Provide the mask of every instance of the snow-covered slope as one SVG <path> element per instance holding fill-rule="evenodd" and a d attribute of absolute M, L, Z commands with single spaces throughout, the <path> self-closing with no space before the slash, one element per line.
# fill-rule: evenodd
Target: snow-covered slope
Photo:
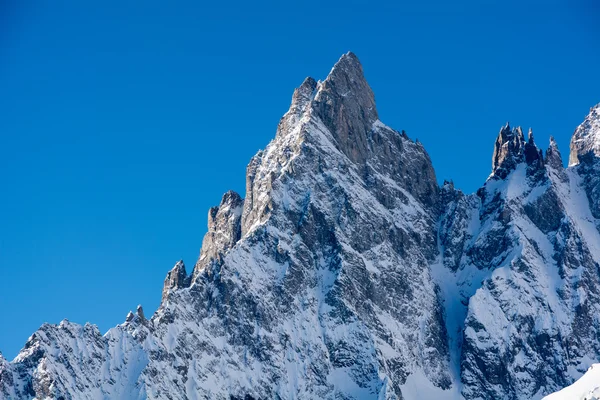
<path fill-rule="evenodd" d="M 577 165 L 580 161 L 580 157 L 584 156 L 590 153 L 596 156 L 600 156 L 600 103 L 590 109 L 590 112 L 588 116 L 576 130 L 572 137 L 570 145 L 571 151 L 569 159 L 569 166 Z"/>
<path fill-rule="evenodd" d="M 355 54 L 344 54 L 323 82 L 308 77 L 293 94 L 291 107 L 279 123 L 275 139 L 252 159 L 247 167 L 245 199 L 233 191 L 225 194 L 219 206 L 211 208 L 199 258 L 190 274 L 181 260 L 166 276 L 160 308 L 148 319 L 141 308 L 103 336 L 93 325 L 78 326 L 67 321 L 39 328 L 12 363 L 0 357 L 0 399 L 273 399 L 537 399 L 570 384 L 600 357 L 600 223 L 600 164 L 592 151 L 578 158 L 580 164 L 565 170 L 553 140 L 544 156 L 531 135 L 526 140 L 520 128 L 502 127 L 494 148 L 492 173 L 479 192 L 466 196 L 448 182 L 439 188 L 429 157 L 422 145 L 380 122 L 373 95 Z"/>
<path fill-rule="evenodd" d="M 557 392 L 543 398 L 543 400 L 600 400 L 600 364 L 593 364 L 581 378 L 571 385 Z"/>
<path fill-rule="evenodd" d="M 532 133 L 526 142 L 521 130 L 506 126 L 500 131 L 496 148 L 501 150 L 489 179 L 476 195 L 466 196 L 455 194 L 442 217 L 441 242 L 442 254 L 454 257 L 444 257 L 446 267 L 454 272 L 445 281 L 451 281 L 452 297 L 446 301 L 456 311 L 446 313 L 457 318 L 453 326 L 462 332 L 456 351 L 461 357 L 460 367 L 464 398 L 471 399 L 488 398 L 535 399 L 569 384 L 589 367 L 593 361 L 600 359 L 599 345 L 600 277 L 598 270 L 600 235 L 596 228 L 597 222 L 591 213 L 584 182 L 589 173 L 581 167 L 564 170 L 556 144 L 552 140 L 545 159 L 535 144 Z"/>

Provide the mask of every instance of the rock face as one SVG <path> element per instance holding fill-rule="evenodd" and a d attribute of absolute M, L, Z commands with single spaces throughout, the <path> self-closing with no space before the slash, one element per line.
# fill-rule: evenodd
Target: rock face
<path fill-rule="evenodd" d="M 576 130 L 572 137 L 570 144 L 570 149 L 569 166 L 577 165 L 580 161 L 580 157 L 584 156 L 591 153 L 595 156 L 600 156 L 600 104 L 598 104 L 591 108 L 589 114 L 581 125 Z"/>
<path fill-rule="evenodd" d="M 189 276 L 181 260 L 166 276 L 160 308 L 147 320 L 140 306 L 125 322 L 102 336 L 96 327 L 62 322 L 58 326 L 45 324 L 30 339 L 12 363 L 0 357 L 0 399 L 289 399 L 538 399 L 575 381 L 600 355 L 600 223 L 600 165 L 593 151 L 578 155 L 579 165 L 565 170 L 556 143 L 552 140 L 544 158 L 531 133 L 526 141 L 520 128 L 502 127 L 494 149 L 492 174 L 476 194 L 464 195 L 448 181 L 439 188 L 432 165 L 424 147 L 379 121 L 374 99 L 355 54 L 344 54 L 322 83 L 308 77 L 294 92 L 290 109 L 281 119 L 275 139 L 252 159 L 247 167 L 245 200 L 232 191 L 225 194 L 219 206 L 211 209 L 199 259 Z M 593 127 L 596 116 L 587 119 Z"/>
<path fill-rule="evenodd" d="M 164 282 L 163 289 L 162 297 L 162 301 L 165 301 L 170 293 L 175 290 L 188 286 L 189 286 L 189 281 L 184 263 L 180 260 L 167 275 Z"/>
<path fill-rule="evenodd" d="M 201 253 L 194 269 L 193 277 L 214 263 L 218 263 L 222 262 L 224 255 L 240 240 L 241 234 L 241 220 L 243 205 L 243 201 L 239 195 L 233 191 L 229 191 L 223 197 L 219 206 L 210 208 L 208 215 L 208 231 L 204 238 L 202 245 Z M 183 284 L 184 278 L 181 286 L 189 286 L 190 281 Z"/>
<path fill-rule="evenodd" d="M 589 153 L 579 165 L 565 170 L 556 144 L 552 138 L 544 160 L 532 137 L 524 144 L 520 129 L 510 130 L 504 126 L 496 142 L 493 173 L 476 195 L 465 196 L 447 187 L 441 220 L 440 236 L 444 265 L 454 273 L 445 276 L 452 282 L 446 290 L 447 325 L 458 327 L 457 352 L 460 356 L 460 368 L 463 397 L 467 399 L 535 399 L 567 385 L 583 374 L 594 361 L 600 359 L 599 322 L 597 316 L 600 309 L 600 276 L 599 272 L 600 248 L 597 207 L 599 197 L 598 184 L 598 158 Z"/>
<path fill-rule="evenodd" d="M 504 179 L 520 164 L 525 162 L 529 165 L 536 163 L 540 165 L 543 161 L 542 151 L 537 148 L 534 142 L 533 133 L 529 129 L 528 139 L 526 142 L 520 126 L 512 130 L 508 123 L 501 130 L 497 138 L 492 159 L 492 176 L 497 178 Z"/>

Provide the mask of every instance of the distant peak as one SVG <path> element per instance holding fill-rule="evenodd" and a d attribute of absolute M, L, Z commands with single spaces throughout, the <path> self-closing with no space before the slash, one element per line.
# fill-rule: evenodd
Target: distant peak
<path fill-rule="evenodd" d="M 576 129 L 571 139 L 570 145 L 569 166 L 579 165 L 580 157 L 592 154 L 593 156 L 600 157 L 600 103 L 590 108 L 589 113 L 581 124 Z"/>

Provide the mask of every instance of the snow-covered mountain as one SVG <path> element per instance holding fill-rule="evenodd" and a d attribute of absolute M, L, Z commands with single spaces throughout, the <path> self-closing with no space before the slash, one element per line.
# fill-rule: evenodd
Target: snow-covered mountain
<path fill-rule="evenodd" d="M 79 326 L 65 320 L 58 325 L 45 324 L 32 335 L 12 363 L 0 357 L 0 399 L 519 399 L 539 399 L 576 381 L 600 356 L 600 106 L 596 106 L 572 138 L 569 169 L 565 169 L 555 141 L 542 153 L 530 132 L 526 140 L 520 128 L 502 127 L 495 144 L 491 174 L 478 193 L 467 195 L 455 189 L 450 181 L 439 187 L 432 164 L 423 146 L 380 122 L 372 93 L 355 54 L 344 54 L 323 82 L 308 78 L 294 91 L 291 107 L 279 123 L 275 140 L 251 159 L 247 169 L 245 198 L 231 191 L 224 195 L 220 205 L 211 209 L 199 259 L 190 274 L 181 260 L 166 276 L 160 308 L 148 319 L 141 308 L 103 336 L 94 325 Z"/>

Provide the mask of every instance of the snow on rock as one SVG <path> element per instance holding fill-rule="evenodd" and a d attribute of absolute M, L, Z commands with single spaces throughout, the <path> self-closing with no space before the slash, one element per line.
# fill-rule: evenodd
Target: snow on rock
<path fill-rule="evenodd" d="M 127 315 L 125 322 L 102 335 L 94 325 L 82 326 L 65 321 L 57 325 L 43 324 L 11 363 L 0 356 L 0 399 L 382 399 L 538 399 L 572 383 L 600 358 L 600 222 L 600 163 L 593 152 L 580 157 L 577 166 L 564 170 L 556 143 L 552 140 L 544 158 L 530 131 L 526 141 L 520 128 L 502 127 L 494 149 L 492 173 L 479 192 L 465 196 L 449 181 L 439 188 L 429 156 L 421 144 L 381 123 L 372 93 L 357 57 L 350 52 L 342 56 L 323 82 L 308 77 L 293 93 L 290 109 L 280 120 L 274 140 L 252 158 L 246 170 L 246 198 L 229 191 L 208 214 L 208 227 L 197 262 L 189 275 L 182 260 L 175 265 L 165 279 L 160 308 L 150 317 L 140 307 Z"/>
<path fill-rule="evenodd" d="M 579 164 L 580 158 L 590 153 L 596 156 L 600 156 L 600 104 L 598 104 L 591 108 L 589 113 L 582 124 L 578 126 L 573 135 L 570 144 L 569 166 L 573 166 Z"/>
<path fill-rule="evenodd" d="M 600 364 L 593 364 L 584 375 L 571 385 L 557 392 L 543 398 L 543 400 L 600 400 Z"/>
<path fill-rule="evenodd" d="M 564 172 L 557 147 L 552 142 L 545 161 L 531 136 L 525 146 L 520 128 L 503 128 L 498 138 L 494 155 L 494 171 L 473 200 L 447 186 L 443 198 L 446 202 L 440 225 L 440 253 L 447 270 L 437 273 L 438 281 L 443 294 L 452 354 L 459 354 L 462 395 L 468 399 L 535 399 L 569 384 L 590 365 L 590 360 L 600 360 L 600 349 L 597 337 L 600 327 L 597 316 L 600 308 L 598 264 L 600 256 L 596 248 L 600 242 L 597 221 L 590 211 L 590 201 L 598 198 L 596 193 L 597 179 L 592 179 L 595 169 L 588 164 Z"/>

